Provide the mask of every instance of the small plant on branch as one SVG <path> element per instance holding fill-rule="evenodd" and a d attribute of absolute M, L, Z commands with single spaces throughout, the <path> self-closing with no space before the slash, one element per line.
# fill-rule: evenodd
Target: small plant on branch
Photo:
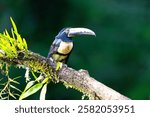
<path fill-rule="evenodd" d="M 7 81 L 5 78 L 5 82 L 1 84 L 0 95 L 0 99 L 9 99 L 10 96 L 16 99 L 15 95 L 19 96 L 19 99 L 23 99 L 35 93 L 41 89 L 42 89 L 41 92 L 40 99 L 45 99 L 45 94 L 47 85 L 49 82 L 51 77 L 56 77 L 56 76 L 53 71 L 48 71 L 50 69 L 45 69 L 50 67 L 46 66 L 48 67 L 45 67 L 45 64 L 41 64 L 37 61 L 41 61 L 36 58 L 32 57 L 32 55 L 33 53 L 28 50 L 28 47 L 25 39 L 21 37 L 21 36 L 18 32 L 16 25 L 13 20 L 14 19 L 10 18 L 13 28 L 11 29 L 11 33 L 10 35 L 6 29 L 3 33 L 0 33 L 0 67 L 1 73 L 5 74 Z M 19 82 L 15 80 L 17 79 L 15 78 L 10 78 L 9 75 L 9 66 L 10 68 L 12 64 L 13 65 L 20 68 L 21 67 L 26 69 L 25 77 L 27 82 L 28 82 L 23 92 L 19 94 L 17 94 L 13 92 L 11 92 L 11 89 L 15 89 L 20 92 L 21 92 L 17 87 L 12 84 L 12 83 L 19 84 Z M 35 76 L 34 72 L 41 73 L 42 73 L 45 78 L 42 82 Z M 29 72 L 32 72 L 33 77 L 35 78 L 34 80 L 30 81 L 29 77 Z M 47 70 L 48 73 L 46 74 L 45 74 Z M 4 69 L 5 66 L 5 71 Z M 2 78 L 1 81 L 2 83 Z"/>

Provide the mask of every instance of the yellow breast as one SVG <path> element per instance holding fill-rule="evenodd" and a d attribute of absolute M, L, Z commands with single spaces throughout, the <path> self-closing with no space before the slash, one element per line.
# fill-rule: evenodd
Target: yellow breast
<path fill-rule="evenodd" d="M 73 47 L 73 43 L 71 42 L 61 42 L 59 48 L 58 47 L 58 52 L 62 54 L 67 54 L 71 51 Z"/>
<path fill-rule="evenodd" d="M 64 55 L 54 54 L 52 56 L 54 60 L 58 62 L 59 60 L 59 62 L 65 60 L 67 57 L 67 55 L 63 56 Z"/>

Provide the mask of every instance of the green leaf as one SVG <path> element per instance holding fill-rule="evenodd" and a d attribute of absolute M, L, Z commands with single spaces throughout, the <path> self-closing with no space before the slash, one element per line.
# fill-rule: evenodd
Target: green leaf
<path fill-rule="evenodd" d="M 13 95 L 15 94 L 12 94 L 10 91 L 9 94 L 9 95 L 15 99 L 17 98 Z"/>
<path fill-rule="evenodd" d="M 14 79 L 9 78 L 9 81 L 14 83 L 17 84 L 21 84 L 19 82 L 14 80 Z"/>
<path fill-rule="evenodd" d="M 39 84 L 36 84 L 29 89 L 25 92 L 22 93 L 19 99 L 20 100 L 21 100 L 35 93 L 42 88 L 43 84 L 41 83 L 37 83 Z"/>
<path fill-rule="evenodd" d="M 18 32 L 17 29 L 16 25 L 11 16 L 10 19 L 15 33 L 16 32 L 17 33 Z"/>
<path fill-rule="evenodd" d="M 27 44 L 25 39 L 23 37 L 23 43 L 25 50 L 28 50 Z"/>
<path fill-rule="evenodd" d="M 11 28 L 12 38 L 15 39 L 15 37 L 14 33 L 13 28 Z"/>
<path fill-rule="evenodd" d="M 22 50 L 23 50 L 23 42 L 21 36 L 17 33 L 15 31 L 15 33 L 17 37 L 17 44 L 19 49 Z"/>
<path fill-rule="evenodd" d="M 40 94 L 40 100 L 45 100 L 47 89 L 47 82 L 43 87 Z"/>
<path fill-rule="evenodd" d="M 1 99 L 0 97 L 1 100 L 5 100 L 9 98 L 7 97 L 2 97 Z"/>
<path fill-rule="evenodd" d="M 21 90 L 12 85 L 10 85 L 10 87 L 20 92 L 23 92 Z"/>
<path fill-rule="evenodd" d="M 15 51 L 8 41 L 7 39 L 6 41 L 5 37 L 3 37 L 4 39 L 1 39 L 0 42 L 0 49 L 4 51 L 9 58 L 10 56 L 10 58 L 15 56 L 16 52 L 13 51 Z M 0 34 L 0 36 L 1 36 L 1 35 Z"/>
<path fill-rule="evenodd" d="M 31 71 L 32 74 L 34 78 L 37 82 L 40 82 L 36 75 L 35 75 L 33 71 Z"/>
<path fill-rule="evenodd" d="M 10 36 L 7 30 L 5 28 L 5 35 L 10 38 Z"/>
<path fill-rule="evenodd" d="M 19 97 L 20 95 L 21 94 L 13 93 L 13 95 Z"/>
<path fill-rule="evenodd" d="M 18 77 L 13 78 L 13 81 L 18 79 L 22 77 L 20 76 L 16 76 Z M 20 83 L 19 82 L 19 84 L 20 84 Z"/>
<path fill-rule="evenodd" d="M 24 92 L 29 89 L 33 84 L 34 86 L 35 81 L 32 81 L 28 82 L 24 90 Z"/>

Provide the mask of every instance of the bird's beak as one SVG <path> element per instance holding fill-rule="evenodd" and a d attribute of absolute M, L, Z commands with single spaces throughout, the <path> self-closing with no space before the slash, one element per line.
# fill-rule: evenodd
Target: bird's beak
<path fill-rule="evenodd" d="M 68 37 L 72 37 L 82 35 L 92 35 L 96 36 L 96 35 L 92 30 L 85 28 L 70 28 L 68 31 Z"/>

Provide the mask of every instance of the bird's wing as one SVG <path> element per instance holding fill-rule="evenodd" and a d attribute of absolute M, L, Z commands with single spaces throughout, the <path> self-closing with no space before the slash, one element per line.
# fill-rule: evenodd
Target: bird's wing
<path fill-rule="evenodd" d="M 58 49 L 60 45 L 61 40 L 59 39 L 55 39 L 52 44 L 49 51 L 48 56 L 48 58 L 52 57 L 53 54 L 57 53 Z"/>

